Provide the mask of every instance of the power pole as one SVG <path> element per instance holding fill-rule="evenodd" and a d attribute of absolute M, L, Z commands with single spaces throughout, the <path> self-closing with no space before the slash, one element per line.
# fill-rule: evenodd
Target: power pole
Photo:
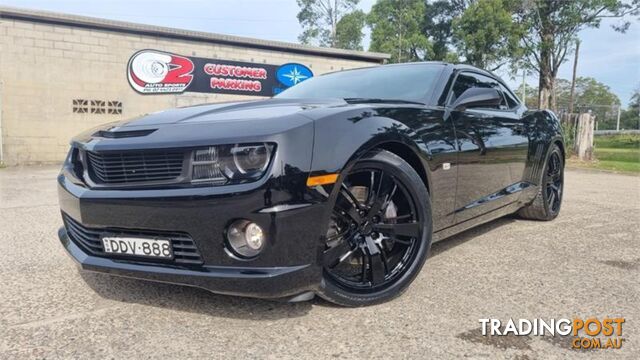
<path fill-rule="evenodd" d="M 620 131 L 620 123 L 621 111 L 621 107 L 622 106 L 618 105 L 617 114 L 617 120 L 616 131 Z"/>
<path fill-rule="evenodd" d="M 569 108 L 569 114 L 573 113 L 574 99 L 576 76 L 579 52 L 580 41 L 578 38 L 576 41 L 576 46 L 574 59 L 573 70 L 571 89 L 570 93 Z"/>

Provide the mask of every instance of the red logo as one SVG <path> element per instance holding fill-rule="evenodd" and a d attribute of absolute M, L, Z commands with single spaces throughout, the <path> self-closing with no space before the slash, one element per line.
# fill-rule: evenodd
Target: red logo
<path fill-rule="evenodd" d="M 129 61 L 128 68 L 128 80 L 132 87 L 137 91 L 144 94 L 151 93 L 181 93 L 191 84 L 193 77 L 194 64 L 189 58 L 169 53 L 162 52 L 154 50 L 142 50 L 133 55 Z"/>

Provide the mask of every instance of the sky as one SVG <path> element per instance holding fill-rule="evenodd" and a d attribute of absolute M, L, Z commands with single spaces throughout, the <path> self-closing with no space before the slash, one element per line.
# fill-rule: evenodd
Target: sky
<path fill-rule="evenodd" d="M 296 16 L 299 9 L 295 0 L 112 0 L 108 1 L 66 0 L 0 0 L 0 5 L 52 11 L 141 23 L 178 28 L 290 42 L 297 42 L 297 38 L 301 31 Z M 621 99 L 623 107 L 627 106 L 633 90 L 640 87 L 640 21 L 634 18 L 631 27 L 625 34 L 616 33 L 610 26 L 615 20 L 606 20 L 599 29 L 585 29 L 579 35 L 581 42 L 578 69 L 578 76 L 592 77 L 605 84 Z M 573 53 L 559 69 L 559 78 L 571 79 Z M 497 71 L 512 88 L 519 86 L 522 81 L 521 77 L 511 78 L 504 72 Z M 359 5 L 364 11 L 369 11 L 375 0 L 362 0 Z M 537 77 L 529 76 L 526 81 L 531 85 L 537 85 Z M 368 48 L 368 31 L 366 31 L 365 48 Z"/>

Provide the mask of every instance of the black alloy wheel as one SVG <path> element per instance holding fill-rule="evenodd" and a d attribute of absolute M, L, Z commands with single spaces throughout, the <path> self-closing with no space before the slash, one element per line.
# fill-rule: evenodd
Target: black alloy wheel
<path fill-rule="evenodd" d="M 559 152 L 553 152 L 550 156 L 547 167 L 545 188 L 546 194 L 546 200 L 549 211 L 553 214 L 557 214 L 560 209 L 562 199 L 563 187 L 563 167 Z"/>
<path fill-rule="evenodd" d="M 553 219 L 558 216 L 562 203 L 564 184 L 564 157 L 560 147 L 556 144 L 552 144 L 541 174 L 540 181 L 537 194 L 530 204 L 519 210 L 517 214 L 526 219 L 548 221 Z"/>
<path fill-rule="evenodd" d="M 368 158 L 357 163 L 341 182 L 329 223 L 324 254 L 324 290 L 322 296 L 333 302 L 349 306 L 367 305 L 385 301 L 399 294 L 418 273 L 426 257 L 431 237 L 431 217 L 429 200 L 424 184 L 413 168 L 394 154 L 384 151 L 379 151 Z"/>

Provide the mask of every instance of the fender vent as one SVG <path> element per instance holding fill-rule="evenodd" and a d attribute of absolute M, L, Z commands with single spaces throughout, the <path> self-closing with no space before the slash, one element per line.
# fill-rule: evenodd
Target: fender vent
<path fill-rule="evenodd" d="M 539 181 L 540 170 L 542 172 L 540 165 L 544 163 L 544 159 L 542 159 L 544 147 L 542 144 L 537 144 L 532 160 L 532 165 L 530 168 L 528 180 L 536 185 Z"/>

